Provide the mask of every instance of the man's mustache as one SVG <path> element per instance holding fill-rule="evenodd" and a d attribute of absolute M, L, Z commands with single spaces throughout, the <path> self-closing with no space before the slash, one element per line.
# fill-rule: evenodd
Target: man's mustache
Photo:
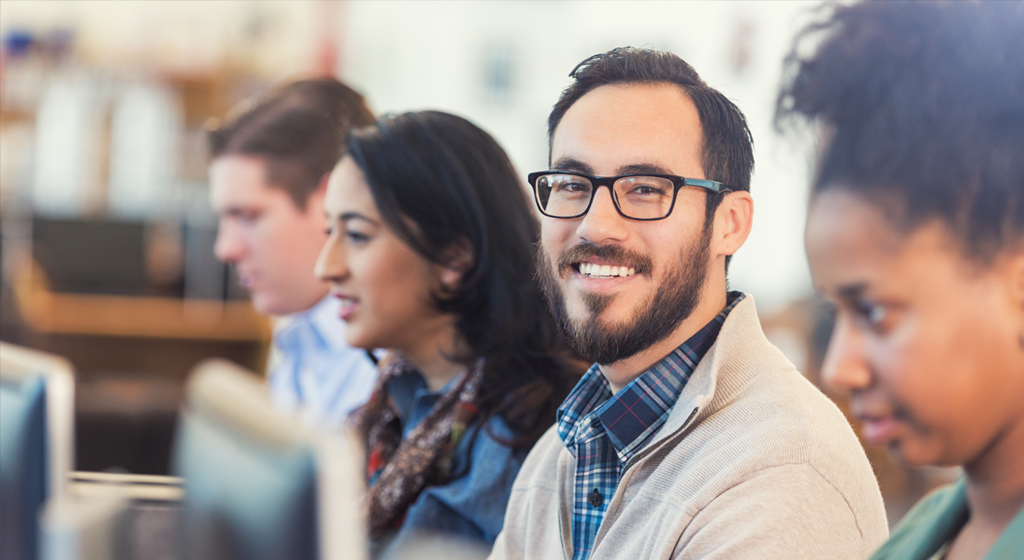
<path fill-rule="evenodd" d="M 624 248 L 618 245 L 610 244 L 601 245 L 590 242 L 582 242 L 562 252 L 556 263 L 558 273 L 560 277 L 564 277 L 569 271 L 573 269 L 573 265 L 594 257 L 599 258 L 635 269 L 637 273 L 644 272 L 649 273 L 653 267 L 652 258 Z"/>

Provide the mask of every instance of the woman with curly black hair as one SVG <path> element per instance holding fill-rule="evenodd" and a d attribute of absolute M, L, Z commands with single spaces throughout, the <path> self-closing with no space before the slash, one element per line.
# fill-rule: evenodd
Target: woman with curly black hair
<path fill-rule="evenodd" d="M 811 34 L 826 37 L 809 59 L 792 55 L 790 79 L 779 98 L 779 121 L 797 117 L 821 124 L 827 140 L 813 187 L 806 234 L 807 251 L 816 288 L 836 306 L 837 318 L 822 372 L 827 382 L 852 394 L 852 411 L 861 421 L 863 437 L 870 443 L 886 445 L 893 456 L 907 465 L 963 466 L 963 478 L 929 496 L 904 517 L 874 559 L 1024 559 L 1024 227 L 1024 4 L 1017 2 L 866 2 L 834 6 L 828 20 L 811 28 Z"/>

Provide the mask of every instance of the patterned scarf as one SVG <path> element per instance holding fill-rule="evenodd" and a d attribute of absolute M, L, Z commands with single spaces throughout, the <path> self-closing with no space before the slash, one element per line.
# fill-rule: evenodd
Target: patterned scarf
<path fill-rule="evenodd" d="M 424 488 L 444 483 L 451 477 L 454 462 L 453 449 L 480 412 L 474 404 L 482 377 L 481 363 L 463 372 L 438 399 L 430 413 L 403 440 L 401 422 L 395 404 L 388 394 L 386 386 L 390 380 L 415 371 L 414 367 L 404 356 L 392 351 L 380 364 L 380 378 L 367 404 L 354 415 L 353 420 L 367 447 L 367 473 L 368 483 L 367 504 L 370 534 L 374 540 L 401 526 L 407 510 Z"/>

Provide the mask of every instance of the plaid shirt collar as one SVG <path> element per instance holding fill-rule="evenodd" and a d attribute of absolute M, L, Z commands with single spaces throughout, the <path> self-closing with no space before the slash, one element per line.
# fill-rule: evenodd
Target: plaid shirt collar
<path fill-rule="evenodd" d="M 568 449 L 574 452 L 580 440 L 590 440 L 603 427 L 622 465 L 648 442 L 664 423 L 697 365 L 714 343 L 723 323 L 731 310 L 746 296 L 740 292 L 728 292 L 726 307 L 718 315 L 681 345 L 613 396 L 608 382 L 597 364 L 591 367 L 558 409 L 557 418 L 558 434 Z"/>

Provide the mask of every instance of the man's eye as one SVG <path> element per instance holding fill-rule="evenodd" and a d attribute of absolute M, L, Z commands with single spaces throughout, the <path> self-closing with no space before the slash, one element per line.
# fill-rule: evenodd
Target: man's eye
<path fill-rule="evenodd" d="M 648 196 L 653 195 L 660 196 L 665 194 L 665 190 L 659 187 L 648 185 L 636 185 L 631 189 L 630 194 L 635 195 Z"/>
<path fill-rule="evenodd" d="M 237 214 L 238 219 L 242 222 L 248 224 L 252 224 L 256 222 L 261 216 L 261 212 L 250 211 L 252 212 L 241 212 Z"/>
<path fill-rule="evenodd" d="M 567 182 L 555 185 L 555 190 L 570 193 L 575 193 L 586 192 L 590 189 L 588 186 L 582 183 L 578 182 Z"/>

